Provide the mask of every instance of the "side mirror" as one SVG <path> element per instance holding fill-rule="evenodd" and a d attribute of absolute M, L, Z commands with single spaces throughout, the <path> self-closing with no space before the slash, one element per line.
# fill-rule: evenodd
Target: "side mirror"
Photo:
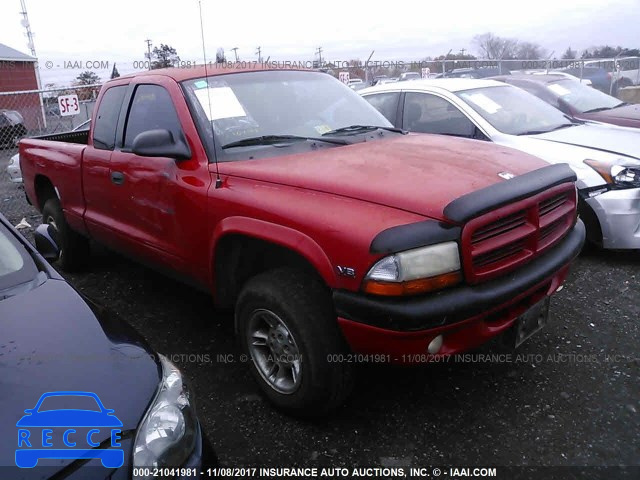
<path fill-rule="evenodd" d="M 140 156 L 153 157 L 164 157 L 173 158 L 177 160 L 185 160 L 191 158 L 191 152 L 187 144 L 180 139 L 174 139 L 173 135 L 169 130 L 163 129 L 156 129 L 143 132 L 139 134 L 134 138 L 132 148 L 132 153 Z"/>
<path fill-rule="evenodd" d="M 48 261 L 51 262 L 57 260 L 60 254 L 60 248 L 57 241 L 57 237 L 55 229 L 52 225 L 46 224 L 41 224 L 36 229 L 34 236 L 37 251 Z"/>

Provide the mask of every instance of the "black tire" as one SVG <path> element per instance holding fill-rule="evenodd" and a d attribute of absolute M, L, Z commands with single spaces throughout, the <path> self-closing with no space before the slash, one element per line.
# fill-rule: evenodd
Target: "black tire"
<path fill-rule="evenodd" d="M 580 199 L 578 203 L 578 213 L 586 228 L 586 240 L 582 251 L 597 250 L 602 248 L 603 240 L 602 232 L 599 220 L 596 214 L 593 210 L 584 200 Z"/>
<path fill-rule="evenodd" d="M 65 271 L 70 272 L 80 270 L 87 266 L 90 252 L 88 239 L 72 230 L 66 222 L 60 202 L 57 198 L 49 198 L 45 203 L 42 211 L 43 217 L 43 223 L 52 224 L 55 230 L 55 239 L 60 249 L 60 254 L 58 260 L 60 267 Z"/>
<path fill-rule="evenodd" d="M 292 415 L 304 417 L 314 417 L 323 416 L 342 405 L 352 389 L 354 376 L 352 364 L 340 360 L 339 355 L 346 354 L 349 350 L 338 326 L 330 293 L 322 283 L 313 275 L 294 268 L 285 267 L 260 274 L 249 280 L 240 293 L 236 307 L 236 323 L 242 352 L 247 355 L 249 367 L 265 395 L 274 405 Z M 287 343 L 296 351 L 295 358 L 300 358 L 298 382 L 289 392 L 278 391 L 261 373 L 260 362 L 261 353 L 256 353 L 256 348 L 249 345 L 255 323 L 261 316 L 275 314 L 291 335 Z M 265 344 L 261 351 L 274 353 Z M 287 371 L 281 367 L 278 371 Z"/>

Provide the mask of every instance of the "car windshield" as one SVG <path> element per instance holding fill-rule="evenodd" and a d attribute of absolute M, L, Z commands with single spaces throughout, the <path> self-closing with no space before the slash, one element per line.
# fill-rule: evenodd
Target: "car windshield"
<path fill-rule="evenodd" d="M 19 242 L 15 236 L 0 222 L 0 300 L 7 297 L 7 291 L 16 286 L 30 281 L 37 275 L 38 271 L 35 265 L 25 249 Z"/>
<path fill-rule="evenodd" d="M 572 125 L 570 121 L 563 113 L 531 94 L 521 89 L 505 85 L 505 86 L 486 87 L 466 90 L 457 92 L 458 97 L 462 99 L 495 128 L 500 132 L 513 135 L 518 135 L 548 132 L 560 128 Z"/>
<path fill-rule="evenodd" d="M 229 74 L 183 81 L 184 88 L 194 107 L 194 116 L 205 141 L 209 141 L 210 123 L 213 127 L 217 147 L 259 137 L 292 136 L 307 138 L 317 138 L 330 131 L 354 125 L 389 127 L 393 126 L 378 111 L 350 88 L 328 74 L 309 71 L 261 71 Z M 253 145 L 249 148 L 274 149 L 273 142 L 263 145 Z M 220 161 L 230 161 L 228 157 L 221 155 Z"/>
<path fill-rule="evenodd" d="M 580 113 L 585 113 L 597 110 L 606 110 L 625 104 L 617 99 L 600 91 L 573 80 L 567 79 L 555 82 L 547 85 L 547 89 L 557 97 L 561 99 Z"/>

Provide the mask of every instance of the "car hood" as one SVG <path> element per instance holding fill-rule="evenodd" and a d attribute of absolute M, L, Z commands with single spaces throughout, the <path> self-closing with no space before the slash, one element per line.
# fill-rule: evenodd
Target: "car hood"
<path fill-rule="evenodd" d="M 531 138 L 578 146 L 586 147 L 601 151 L 622 155 L 635 158 L 640 158 L 640 130 L 607 125 L 595 124 L 587 124 L 579 125 L 529 137 Z"/>
<path fill-rule="evenodd" d="M 579 118 L 604 122 L 623 126 L 639 128 L 640 126 L 640 105 L 626 105 L 621 107 L 590 113 L 583 113 L 578 115 Z"/>
<path fill-rule="evenodd" d="M 0 437 L 0 465 L 7 466 L 15 465 L 14 457 L 18 435 L 16 424 L 25 414 L 24 410 L 34 408 L 43 393 L 55 391 L 83 391 L 96 393 L 106 409 L 114 409 L 113 415 L 122 422 L 123 448 L 131 448 L 132 440 L 125 432 L 132 436 L 154 396 L 161 379 L 161 369 L 148 346 L 133 329 L 96 306 L 90 307 L 65 281 L 49 279 L 37 288 L 0 301 L 0 377 L 2 385 L 0 392 L 0 431 L 5 432 Z M 42 476 L 43 472 L 39 467 L 35 469 L 16 469 L 11 478 L 34 478 Z M 48 462 L 58 470 L 74 460 L 53 460 Z M 94 436 L 94 440 L 101 441 L 108 439 L 108 429 L 101 429 L 101 433 Z"/>
<path fill-rule="evenodd" d="M 518 175 L 546 166 L 544 161 L 516 150 L 486 142 L 437 135 L 411 134 L 386 139 L 370 141 L 298 154 L 248 161 L 220 163 L 220 173 L 333 194 L 396 208 L 440 220 L 446 220 L 443 211 L 445 206 L 453 200 L 468 193 L 506 180 L 497 175 L 503 172 Z"/>

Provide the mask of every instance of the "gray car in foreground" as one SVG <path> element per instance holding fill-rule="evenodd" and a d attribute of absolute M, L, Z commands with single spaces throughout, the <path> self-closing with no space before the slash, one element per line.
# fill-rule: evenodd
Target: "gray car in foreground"
<path fill-rule="evenodd" d="M 572 120 L 560 111 L 524 90 L 492 80 L 460 79 L 433 79 L 372 87 L 359 92 L 397 127 L 416 132 L 459 136 L 492 142 L 517 149 L 539 157 L 550 163 L 568 163 L 576 173 L 578 180 L 580 213 L 587 226 L 588 238 L 593 242 L 610 249 L 640 249 L 640 130 Z"/>

